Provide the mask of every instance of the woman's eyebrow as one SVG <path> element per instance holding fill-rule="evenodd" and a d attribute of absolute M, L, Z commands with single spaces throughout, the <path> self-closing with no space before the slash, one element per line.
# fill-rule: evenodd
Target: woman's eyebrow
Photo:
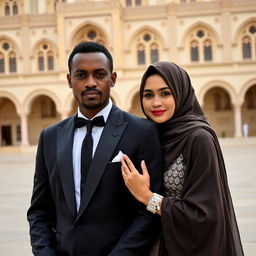
<path fill-rule="evenodd" d="M 168 87 L 163 87 L 159 89 L 156 90 L 158 91 L 162 91 L 168 89 L 169 90 L 171 89 L 167 86 Z M 150 89 L 144 89 L 143 93 L 144 92 L 151 92 L 154 90 Z"/>
<path fill-rule="evenodd" d="M 161 87 L 163 88 L 158 89 L 158 91 L 166 90 L 166 89 L 170 90 L 171 89 L 167 86 L 165 87 Z"/>

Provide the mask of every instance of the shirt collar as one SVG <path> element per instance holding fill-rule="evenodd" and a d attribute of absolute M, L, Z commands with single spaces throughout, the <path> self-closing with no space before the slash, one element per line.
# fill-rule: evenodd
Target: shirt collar
<path fill-rule="evenodd" d="M 106 122 L 110 112 L 113 104 L 111 99 L 109 99 L 109 102 L 107 106 L 105 107 L 92 118 L 92 119 L 98 116 L 101 116 L 102 115 L 104 119 L 105 123 Z M 84 118 L 85 119 L 89 119 L 83 115 L 80 111 L 79 106 L 78 109 L 78 117 Z"/>

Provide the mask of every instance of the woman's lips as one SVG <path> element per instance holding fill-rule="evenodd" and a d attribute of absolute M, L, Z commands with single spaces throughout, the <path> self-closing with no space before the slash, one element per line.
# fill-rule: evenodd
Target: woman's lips
<path fill-rule="evenodd" d="M 150 112 L 152 113 L 152 114 L 156 116 L 158 116 L 162 115 L 165 111 L 166 110 L 155 110 Z"/>

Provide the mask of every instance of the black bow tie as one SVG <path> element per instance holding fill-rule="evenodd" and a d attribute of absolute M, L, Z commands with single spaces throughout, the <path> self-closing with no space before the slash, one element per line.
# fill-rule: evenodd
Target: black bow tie
<path fill-rule="evenodd" d="M 103 116 L 98 116 L 91 120 L 83 119 L 85 118 L 75 117 L 75 128 L 80 128 L 84 126 L 89 126 L 87 125 L 92 124 L 92 126 L 104 126 L 105 124 L 105 122 Z"/>

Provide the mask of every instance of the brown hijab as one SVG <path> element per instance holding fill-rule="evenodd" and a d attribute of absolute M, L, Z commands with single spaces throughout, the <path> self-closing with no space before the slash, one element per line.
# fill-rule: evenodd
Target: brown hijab
<path fill-rule="evenodd" d="M 153 74 L 159 74 L 165 81 L 168 86 L 171 90 L 174 96 L 176 106 L 174 114 L 172 118 L 164 123 L 158 125 L 160 133 L 160 138 L 164 156 L 165 163 L 169 164 L 177 158 L 186 143 L 186 139 L 191 132 L 199 127 L 204 127 L 213 132 L 212 130 L 206 121 L 203 113 L 195 95 L 190 79 L 186 71 L 174 63 L 166 62 L 157 62 L 149 67 L 143 76 L 140 89 L 141 103 L 146 79 Z M 145 113 L 142 105 L 143 112 Z M 165 166 L 166 169 L 169 166 Z"/>
<path fill-rule="evenodd" d="M 210 126 L 206 121 L 203 113 L 195 95 L 190 79 L 186 71 L 174 63 L 166 62 L 158 62 L 149 66 L 142 79 L 140 90 L 141 103 L 146 79 L 153 74 L 158 74 L 164 79 L 174 96 L 176 106 L 173 117 L 164 123 L 158 125 L 164 158 L 165 169 L 173 162 L 182 152 L 186 165 L 184 186 L 181 199 L 165 197 L 162 202 L 161 209 L 161 217 L 163 233 L 159 255 L 164 256 L 168 255 L 181 256 L 187 255 L 192 256 L 240 256 L 244 255 L 227 180 L 226 170 L 220 146 L 216 135 Z M 145 113 L 142 105 L 143 112 Z"/>

